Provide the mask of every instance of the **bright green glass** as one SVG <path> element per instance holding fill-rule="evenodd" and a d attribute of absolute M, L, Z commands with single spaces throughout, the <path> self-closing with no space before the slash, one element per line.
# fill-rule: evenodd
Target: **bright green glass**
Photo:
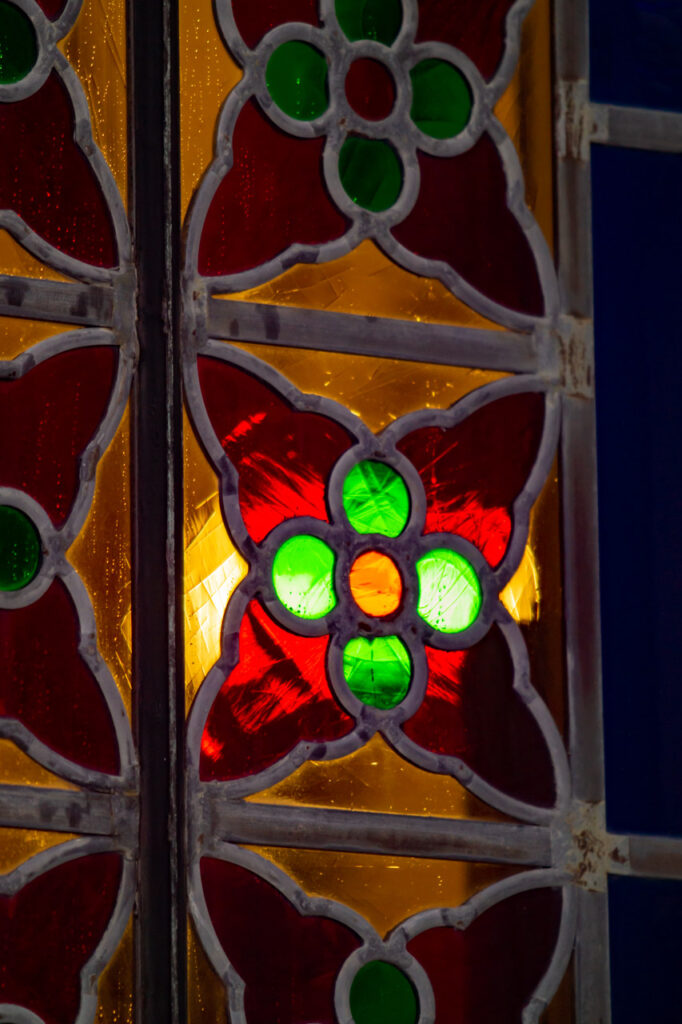
<path fill-rule="evenodd" d="M 335 556 L 331 548 L 319 538 L 308 535 L 298 535 L 284 542 L 278 550 L 273 561 L 272 574 L 274 588 L 278 598 L 290 612 L 304 619 L 318 619 L 329 613 L 335 607 L 336 599 L 333 583 Z"/>
<path fill-rule="evenodd" d="M 38 572 L 41 558 L 41 545 L 38 531 L 28 516 L 20 510 L 11 506 L 0 506 L 0 590 L 6 592 L 17 591 L 28 585 Z"/>
<path fill-rule="evenodd" d="M 401 0 L 336 0 L 335 9 L 337 20 L 347 38 L 352 41 L 367 39 L 376 41 L 388 46 L 392 44 L 399 33 L 402 22 L 402 7 Z"/>
<path fill-rule="evenodd" d="M 12 3 L 0 0 L 0 84 L 10 84 L 18 82 L 28 75 L 36 62 L 38 54 L 37 40 L 34 28 L 26 14 Z"/>
<path fill-rule="evenodd" d="M 401 191 L 403 178 L 401 162 L 393 147 L 383 140 L 371 139 L 358 136 L 351 136 L 344 142 L 339 155 L 339 173 L 342 186 L 351 199 L 360 206 L 373 212 L 381 212 L 393 206 Z"/>
<path fill-rule="evenodd" d="M 351 984 L 349 996 L 351 1014 L 355 1024 L 416 1024 L 419 1015 L 417 996 L 414 988 L 406 974 L 393 964 L 383 961 L 375 960 L 363 965 L 357 973 Z"/>
<path fill-rule="evenodd" d="M 344 649 L 343 658 L 344 677 L 352 693 L 365 704 L 382 709 L 388 709 L 397 706 L 406 696 L 411 680 L 412 673 L 410 656 L 403 642 L 396 636 L 369 638 L 358 638 L 351 640 Z"/>
<path fill-rule="evenodd" d="M 402 478 L 392 467 L 375 460 L 363 460 L 352 468 L 345 479 L 342 493 L 344 509 L 351 525 L 360 534 L 375 533 L 395 538 L 403 531 L 409 518 L 410 504 L 408 490 Z"/>
<path fill-rule="evenodd" d="M 473 624 L 478 616 L 482 601 L 482 590 L 476 573 L 470 562 L 463 555 L 448 549 L 435 549 L 422 556 L 416 564 L 419 583 L 418 613 L 432 628 L 445 633 L 461 632 Z"/>
<path fill-rule="evenodd" d="M 431 137 L 439 139 L 451 138 L 461 132 L 466 126 L 469 120 L 473 103 L 472 94 L 467 81 L 458 69 L 451 64 L 443 60 L 433 58 L 424 60 L 415 65 L 410 73 L 412 83 L 413 99 L 410 115 L 412 119 L 422 132 Z"/>
<path fill-rule="evenodd" d="M 284 113 L 298 120 L 309 121 L 321 116 L 326 110 L 328 106 L 327 64 L 324 55 L 317 49 L 305 41 L 291 40 L 284 43 L 274 50 L 268 62 L 266 70 L 266 84 L 272 98 Z"/>

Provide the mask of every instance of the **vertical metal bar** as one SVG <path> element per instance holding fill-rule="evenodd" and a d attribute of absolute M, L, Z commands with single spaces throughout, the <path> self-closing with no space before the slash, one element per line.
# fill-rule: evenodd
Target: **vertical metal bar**
<path fill-rule="evenodd" d="M 564 610 L 565 614 L 570 737 L 569 741 L 574 797 L 584 803 L 602 803 L 604 794 L 597 509 L 597 483 L 595 409 L 593 398 L 565 395 L 563 405 L 561 458 L 564 549 Z M 587 0 L 558 0 L 555 6 L 555 64 L 557 84 L 557 206 L 559 275 L 563 313 L 583 321 L 592 320 L 591 201 L 587 104 L 589 97 L 589 37 Z M 610 988 L 608 942 L 608 910 L 606 894 L 581 891 L 580 896 L 575 964 L 576 1018 L 582 1024 L 607 1024 L 610 1020 Z"/>
<path fill-rule="evenodd" d="M 176 0 L 153 2 L 128 1 L 131 217 L 139 286 L 137 312 L 141 356 L 134 389 L 133 428 L 133 577 L 134 711 L 140 761 L 140 848 L 136 924 L 136 1020 L 142 1024 L 157 1020 L 177 1024 L 184 1018 L 184 912 L 180 796 L 182 788 L 178 765 L 179 737 L 183 722 L 177 690 L 182 674 L 177 671 L 176 632 L 178 574 L 176 570 L 181 477 L 181 417 L 176 332 L 179 248 L 177 122 Z"/>

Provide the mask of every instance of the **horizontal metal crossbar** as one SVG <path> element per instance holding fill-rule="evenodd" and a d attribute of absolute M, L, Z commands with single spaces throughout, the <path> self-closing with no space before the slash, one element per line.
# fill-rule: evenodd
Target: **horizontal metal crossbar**
<path fill-rule="evenodd" d="M 0 275 L 0 315 L 41 320 L 59 321 L 68 324 L 102 326 L 111 326 L 113 321 L 114 291 L 108 285 L 58 282 L 5 275 Z"/>
<path fill-rule="evenodd" d="M 207 833 L 219 840 L 242 844 L 422 857 L 441 859 L 515 864 L 533 866 L 549 866 L 552 861 L 549 828 L 539 826 L 402 815 L 259 804 L 225 800 L 205 789 L 204 794 Z"/>
<path fill-rule="evenodd" d="M 535 335 L 505 330 L 489 330 L 403 320 L 395 320 L 332 312 L 299 309 L 225 299 L 209 298 L 207 332 L 213 338 L 360 354 L 513 372 L 537 372 L 540 368 L 539 345 Z"/>
<path fill-rule="evenodd" d="M 627 836 L 618 836 L 608 835 L 609 858 L 608 869 L 609 873 L 631 875 L 645 877 L 674 878 L 682 878 L 682 839 L 674 838 L 633 835 Z"/>
<path fill-rule="evenodd" d="M 0 787 L 0 827 L 40 829 L 61 832 L 70 832 L 88 835 L 114 835 L 134 840 L 137 829 L 137 802 L 134 796 L 122 793 L 104 793 L 80 790 L 72 791 L 35 787 L 4 785 Z"/>
<path fill-rule="evenodd" d="M 590 104 L 591 124 L 591 141 L 616 146 L 667 152 L 682 152 L 682 114 L 666 111 L 601 104 Z"/>

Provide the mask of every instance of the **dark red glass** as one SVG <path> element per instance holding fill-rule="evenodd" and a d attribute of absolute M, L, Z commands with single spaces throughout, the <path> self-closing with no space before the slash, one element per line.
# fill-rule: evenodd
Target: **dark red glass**
<path fill-rule="evenodd" d="M 54 20 L 61 13 L 66 5 L 67 0 L 35 0 L 47 16 Z"/>
<path fill-rule="evenodd" d="M 500 563 L 506 551 L 512 528 L 511 507 L 522 490 L 533 468 L 542 437 L 544 421 L 544 396 L 540 393 L 521 393 L 490 402 L 455 426 L 445 429 L 435 426 L 420 428 L 406 435 L 396 446 L 415 464 L 425 490 L 427 506 L 424 533 L 449 532 L 460 535 L 478 547 L 493 567 Z"/>
<path fill-rule="evenodd" d="M 122 857 L 115 853 L 102 853 L 79 858 L 56 867 L 28 883 L 14 897 L 0 896 L 0 1004 L 16 1004 L 29 1009 L 47 1024 L 74 1024 L 81 1002 L 81 971 L 96 949 L 108 924 L 115 906 L 122 874 Z M 95 986 L 88 976 L 85 980 L 85 989 L 89 993 Z M 9 1020 L 14 1019 L 10 1009 Z"/>
<path fill-rule="evenodd" d="M 70 512 L 79 485 L 79 458 L 94 435 L 106 412 L 115 380 L 118 356 L 114 346 L 98 346 L 62 352 L 38 365 L 18 380 L 0 380 L 0 436 L 2 440 L 2 458 L 0 462 L 0 484 L 25 491 L 43 506 L 57 527 L 62 524 Z"/>
<path fill-rule="evenodd" d="M 312 25 L 319 25 L 316 0 L 256 0 L 232 0 L 232 10 L 237 27 L 248 46 L 254 48 L 266 32 L 281 24 L 289 22 L 300 22 Z"/>
<path fill-rule="evenodd" d="M 333 420 L 318 413 L 296 411 L 274 390 L 247 372 L 217 359 L 202 357 L 198 361 L 200 384 L 209 419 L 224 450 L 239 474 L 239 501 L 246 528 L 254 540 L 260 541 L 279 523 L 296 516 L 308 516 L 327 521 L 326 486 L 331 469 L 353 440 L 347 431 Z"/>
<path fill-rule="evenodd" d="M 491 139 L 484 134 L 471 149 L 460 155 L 447 158 L 418 153 L 421 181 L 417 202 L 408 217 L 393 228 L 394 237 L 409 250 L 421 257 L 444 262 L 482 293 L 502 305 L 530 315 L 542 315 L 544 306 L 540 282 L 533 254 L 523 229 L 507 207 L 507 185 L 500 157 Z"/>
<path fill-rule="evenodd" d="M 244 1003 L 246 1020 L 251 1024 L 336 1024 L 337 1019 L 334 1009 L 334 987 L 339 970 L 346 959 L 360 944 L 358 937 L 342 924 L 327 918 L 301 915 L 278 890 L 248 870 L 221 860 L 205 858 L 201 862 L 201 874 L 205 898 L 213 927 L 228 958 L 245 984 Z"/>
<path fill-rule="evenodd" d="M 429 675 L 424 699 L 416 714 L 403 725 L 406 735 L 423 747 L 438 754 L 460 758 L 486 781 L 514 797 L 541 806 L 553 806 L 555 798 L 554 776 L 549 752 L 542 733 L 524 701 L 513 689 L 513 666 L 508 646 L 498 627 L 494 625 L 482 640 L 465 651 L 442 651 L 426 647 Z"/>
<path fill-rule="evenodd" d="M 417 41 L 442 41 L 462 50 L 476 65 L 485 78 L 492 77 L 503 55 L 505 36 L 505 18 L 515 0 L 418 0 L 419 12 Z"/>
<path fill-rule="evenodd" d="M 345 92 L 350 106 L 361 116 L 369 120 L 379 120 L 389 116 L 395 101 L 395 86 L 392 76 L 386 67 L 378 61 L 367 58 L 360 58 L 351 64 L 345 79 Z"/>
<path fill-rule="evenodd" d="M 22 101 L 0 104 L 0 144 L 3 156 L 0 162 L 0 207 L 15 210 L 32 229 L 58 249 L 89 264 L 111 268 L 117 264 L 117 252 L 113 226 L 102 190 L 89 163 L 74 139 L 74 112 L 70 98 L 58 75 L 53 72 L 38 92 Z"/>
<path fill-rule="evenodd" d="M 408 943 L 407 949 L 425 969 L 434 991 L 436 1021 L 440 1024 L 521 1024 L 523 1010 L 548 967 L 558 934 L 562 901 L 560 889 L 535 889 L 506 899 L 487 910 L 463 931 L 445 927 L 435 928 L 422 933 Z"/>
<path fill-rule="evenodd" d="M 233 140 L 234 164 L 219 186 L 207 213 L 199 250 L 199 271 L 205 275 L 235 274 L 263 264 L 285 251 L 293 244 L 319 245 L 338 238 L 347 230 L 348 223 L 329 198 L 323 182 L 322 155 L 325 137 L 304 139 L 288 135 L 278 129 L 263 115 L 253 99 L 243 108 L 236 123 Z M 258 9 L 258 4 L 249 0 L 251 8 Z"/>
<path fill-rule="evenodd" d="M 327 682 L 325 664 L 328 637 L 298 637 L 275 624 L 258 601 L 252 600 L 243 616 L 239 636 L 240 661 L 225 681 L 210 711 L 202 738 L 201 777 L 207 780 L 236 778 L 259 772 L 273 764 L 304 740 L 331 741 L 349 733 L 354 725 L 353 721 L 340 707 L 331 693 Z"/>
<path fill-rule="evenodd" d="M 95 678 L 78 653 L 80 634 L 75 608 L 63 583 L 56 579 L 39 600 L 23 608 L 0 610 L 0 715 L 17 719 L 41 741 L 65 757 L 87 768 L 114 774 L 119 770 L 119 759 L 115 732 L 109 711 Z"/>

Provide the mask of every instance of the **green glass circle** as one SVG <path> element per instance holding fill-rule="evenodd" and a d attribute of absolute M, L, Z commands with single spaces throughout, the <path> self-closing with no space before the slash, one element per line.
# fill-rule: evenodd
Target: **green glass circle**
<path fill-rule="evenodd" d="M 373 212 L 381 212 L 393 206 L 401 192 L 403 177 L 401 161 L 392 146 L 383 140 L 371 139 L 359 136 L 349 136 L 344 143 L 339 154 L 339 174 L 342 185 L 349 197 L 358 205 Z"/>
<path fill-rule="evenodd" d="M 35 30 L 28 16 L 15 5 L 4 0 L 0 0 L 0 84 L 13 84 L 26 77 L 35 64 L 38 56 L 38 46 Z"/>
<path fill-rule="evenodd" d="M 410 72 L 413 94 L 413 98 L 410 116 L 420 130 L 430 137 L 441 139 L 451 138 L 461 132 L 466 126 L 469 120 L 473 104 L 472 92 L 467 81 L 458 69 L 446 61 L 434 58 L 424 60 L 415 65 Z"/>
<path fill-rule="evenodd" d="M 436 549 L 426 553 L 416 563 L 419 585 L 418 614 L 433 628 L 441 632 L 450 633 L 460 632 L 471 626 L 477 618 L 482 602 L 482 591 L 475 569 L 463 555 L 449 549 Z"/>
<path fill-rule="evenodd" d="M 329 613 L 337 605 L 333 582 L 335 555 L 331 548 L 319 538 L 308 535 L 297 535 L 285 541 L 278 550 L 273 561 L 272 576 L 275 593 L 284 606 L 295 615 L 307 619 L 318 619 Z"/>
<path fill-rule="evenodd" d="M 374 40 L 390 47 L 399 33 L 402 22 L 402 0 L 335 0 L 335 11 L 338 22 L 342 30 L 349 40 L 353 41 L 365 39 Z"/>
<path fill-rule="evenodd" d="M 383 961 L 375 960 L 363 965 L 358 971 L 351 984 L 349 996 L 351 1014 L 355 1024 L 416 1024 L 419 1014 L 417 994 L 411 982 L 405 973 L 393 964 Z"/>
<path fill-rule="evenodd" d="M 410 511 L 409 494 L 404 480 L 392 467 L 375 460 L 363 460 L 354 466 L 347 475 L 344 481 L 342 493 L 343 506 L 351 526 L 360 534 L 375 533 L 390 537 L 397 537 L 406 526 Z"/>
<path fill-rule="evenodd" d="M 412 671 L 410 655 L 404 643 L 396 636 L 369 638 L 356 638 L 348 642 L 343 653 L 343 667 L 344 677 L 351 692 L 364 703 L 380 709 L 389 709 L 398 705 L 406 695 L 411 681 Z"/>
<path fill-rule="evenodd" d="M 276 48 L 269 59 L 266 70 L 266 84 L 271 97 L 280 109 L 289 116 L 298 120 L 309 121 L 320 117 L 328 107 L 327 65 L 325 57 L 318 49 L 306 42 L 291 39 Z"/>
<path fill-rule="evenodd" d="M 0 506 L 0 590 L 7 592 L 20 590 L 29 584 L 37 574 L 41 559 L 41 546 L 39 534 L 31 519 L 22 511 L 12 506 Z"/>

